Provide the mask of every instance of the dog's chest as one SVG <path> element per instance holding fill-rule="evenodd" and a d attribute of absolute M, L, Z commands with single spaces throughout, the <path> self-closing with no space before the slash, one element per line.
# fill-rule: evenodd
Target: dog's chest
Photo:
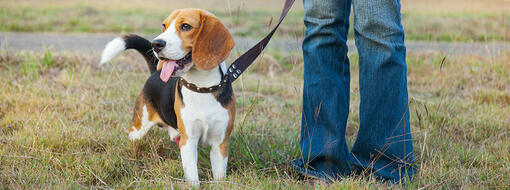
<path fill-rule="evenodd" d="M 210 144 L 221 143 L 225 135 L 229 119 L 228 110 L 223 107 L 211 93 L 199 93 L 193 92 L 186 88 L 182 88 L 182 91 L 184 107 L 181 111 L 181 116 L 188 138 L 199 138 L 203 143 Z"/>

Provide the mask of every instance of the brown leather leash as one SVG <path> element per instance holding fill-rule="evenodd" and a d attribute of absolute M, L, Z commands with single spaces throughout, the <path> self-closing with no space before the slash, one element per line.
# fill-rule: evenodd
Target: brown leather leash
<path fill-rule="evenodd" d="M 263 39 L 234 61 L 227 70 L 227 72 L 222 83 L 230 82 L 234 82 L 253 62 L 261 53 L 269 42 L 275 32 L 282 22 L 285 17 L 292 6 L 295 0 L 286 0 L 281 14 L 279 20 L 277 24 L 270 33 L 263 38 Z"/>
<path fill-rule="evenodd" d="M 222 79 L 220 84 L 208 87 L 198 87 L 195 85 L 186 81 L 182 77 L 180 80 L 179 85 L 184 86 L 191 90 L 195 92 L 202 93 L 210 93 L 218 90 L 222 87 L 229 83 L 234 82 L 253 62 L 261 53 L 269 42 L 275 32 L 282 22 L 285 17 L 292 6 L 295 0 L 286 0 L 281 14 L 278 22 L 271 32 L 267 34 L 264 38 L 234 61 L 227 70 L 224 74 L 220 66 L 220 71 L 222 74 Z"/>

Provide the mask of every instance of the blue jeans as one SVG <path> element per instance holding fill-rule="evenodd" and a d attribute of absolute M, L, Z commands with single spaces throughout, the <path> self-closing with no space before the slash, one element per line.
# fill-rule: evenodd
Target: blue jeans
<path fill-rule="evenodd" d="M 304 71 L 303 107 L 301 133 L 301 144 L 302 158 L 293 161 L 294 168 L 316 177 L 339 178 L 350 174 L 354 171 L 369 171 L 379 178 L 400 181 L 406 176 L 411 177 L 415 172 L 412 138 L 410 130 L 408 100 L 406 54 L 403 28 L 401 24 L 400 5 L 399 0 L 353 0 L 355 41 L 359 52 L 360 110 L 359 114 L 360 126 L 357 138 L 351 151 L 346 147 L 345 132 L 349 110 L 350 77 L 347 41 L 351 0 L 304 0 L 306 35 L 303 43 Z"/>

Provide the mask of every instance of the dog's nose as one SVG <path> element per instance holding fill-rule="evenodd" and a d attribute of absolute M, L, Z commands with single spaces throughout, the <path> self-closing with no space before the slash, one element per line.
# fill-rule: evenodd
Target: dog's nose
<path fill-rule="evenodd" d="M 157 53 L 159 52 L 165 47 L 166 43 L 164 40 L 158 39 L 153 41 L 152 41 L 151 45 L 154 51 Z"/>

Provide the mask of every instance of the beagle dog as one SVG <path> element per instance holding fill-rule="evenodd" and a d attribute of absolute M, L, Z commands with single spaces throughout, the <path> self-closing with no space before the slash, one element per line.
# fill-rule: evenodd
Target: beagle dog
<path fill-rule="evenodd" d="M 162 33 L 151 42 L 137 35 L 124 35 L 109 42 L 103 51 L 100 64 L 107 62 L 121 52 L 127 49 L 134 49 L 143 55 L 148 64 L 151 75 L 146 82 L 135 103 L 134 112 L 129 130 L 129 139 L 134 141 L 141 139 L 155 124 L 167 130 L 169 135 L 179 145 L 185 180 L 195 186 L 200 185 L 197 164 L 197 147 L 200 143 L 211 146 L 210 158 L 214 180 L 223 180 L 226 176 L 228 153 L 228 138 L 233 128 L 235 115 L 235 102 L 231 82 L 221 84 L 226 68 L 225 60 L 234 46 L 233 37 L 219 19 L 209 12 L 198 9 L 180 9 L 172 12 L 163 22 Z"/>

